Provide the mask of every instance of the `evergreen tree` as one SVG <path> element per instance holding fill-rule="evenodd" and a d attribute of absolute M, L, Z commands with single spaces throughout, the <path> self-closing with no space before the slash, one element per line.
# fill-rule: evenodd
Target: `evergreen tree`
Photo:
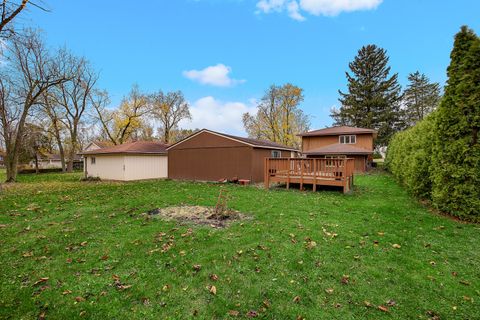
<path fill-rule="evenodd" d="M 480 117 L 480 40 L 473 31 L 464 26 L 455 38 L 454 48 L 451 53 L 451 63 L 447 70 L 448 80 L 445 90 L 445 94 L 439 107 L 434 130 L 436 140 L 433 153 L 432 165 L 434 169 L 432 175 L 432 201 L 440 209 L 462 217 L 479 217 L 480 207 L 480 143 L 479 139 Z"/>
<path fill-rule="evenodd" d="M 397 79 L 399 74 L 394 74 L 390 77 L 390 68 L 388 64 L 389 59 L 385 50 L 374 45 L 368 45 L 363 47 L 359 50 L 357 55 L 349 65 L 352 74 L 346 72 L 348 84 L 348 93 L 344 93 L 339 90 L 341 107 L 339 110 L 333 110 L 331 115 L 334 119 L 337 125 L 349 125 L 359 127 L 369 128 L 378 130 L 378 137 L 375 144 L 382 146 L 387 144 L 391 136 L 402 127 L 401 122 L 400 108 L 401 96 L 401 89 Z"/>
<path fill-rule="evenodd" d="M 440 87 L 438 83 L 431 83 L 426 75 L 422 74 L 418 71 L 411 73 L 408 78 L 409 83 L 406 90 L 405 89 L 403 99 L 404 109 L 404 121 L 407 126 L 414 126 L 417 122 L 421 120 L 430 113 L 437 107 L 440 100 Z"/>

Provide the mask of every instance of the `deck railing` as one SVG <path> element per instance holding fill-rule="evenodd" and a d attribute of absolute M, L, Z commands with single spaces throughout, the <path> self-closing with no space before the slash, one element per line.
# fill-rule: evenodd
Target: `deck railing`
<path fill-rule="evenodd" d="M 344 192 L 350 191 L 353 185 L 354 159 L 348 158 L 265 158 L 265 187 L 269 188 L 271 182 L 286 183 L 288 189 L 291 183 L 299 183 L 302 190 L 304 184 L 312 184 L 315 192 L 317 185 L 330 185 L 343 187 Z"/>

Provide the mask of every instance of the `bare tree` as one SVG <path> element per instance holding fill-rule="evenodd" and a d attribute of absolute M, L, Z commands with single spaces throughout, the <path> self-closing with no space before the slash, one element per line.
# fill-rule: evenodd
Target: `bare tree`
<path fill-rule="evenodd" d="M 6 156 L 7 182 L 12 182 L 16 180 L 19 152 L 27 118 L 33 107 L 37 105 L 45 92 L 50 88 L 68 81 L 70 77 L 53 62 L 38 32 L 31 30 L 26 30 L 25 34 L 12 37 L 7 46 L 8 50 L 4 57 L 7 61 L 5 68 L 1 70 L 0 79 L 1 100 L 0 107 L 0 116 L 2 135 L 5 142 Z"/>
<path fill-rule="evenodd" d="M 62 172 L 66 172 L 66 165 L 64 143 L 64 133 L 65 127 L 62 121 L 63 115 L 63 109 L 55 100 L 52 96 L 52 93 L 48 91 L 43 94 L 43 100 L 41 104 L 41 116 L 49 120 L 45 128 L 54 138 L 57 145 L 62 167 Z"/>
<path fill-rule="evenodd" d="M 0 38 L 8 38 L 14 34 L 14 30 L 12 26 L 14 20 L 20 13 L 26 9 L 27 5 L 35 7 L 44 11 L 48 11 L 44 6 L 40 5 L 41 1 L 37 2 L 33 2 L 30 0 L 12 1 L 6 0 L 2 0 L 0 6 Z"/>
<path fill-rule="evenodd" d="M 171 134 L 173 130 L 177 129 L 179 122 L 184 119 L 191 119 L 191 115 L 189 110 L 189 106 L 182 92 L 180 91 L 164 93 L 160 91 L 152 96 L 152 111 L 155 116 L 160 122 L 163 142 L 167 144 L 171 142 Z"/>
<path fill-rule="evenodd" d="M 83 58 L 79 58 L 73 55 L 65 49 L 60 50 L 56 58 L 56 63 L 71 71 L 74 77 L 68 81 L 59 83 L 52 92 L 51 97 L 53 99 L 52 103 L 62 107 L 62 116 L 58 117 L 68 133 L 68 137 L 65 141 L 68 147 L 67 154 L 67 172 L 72 172 L 74 160 L 76 155 L 79 150 L 79 134 L 81 125 L 85 115 L 89 115 L 87 110 L 91 107 L 91 101 L 90 96 L 98 77 L 87 60 Z M 55 112 L 51 104 L 49 110 Z M 56 115 L 52 113 L 53 118 L 56 120 Z"/>

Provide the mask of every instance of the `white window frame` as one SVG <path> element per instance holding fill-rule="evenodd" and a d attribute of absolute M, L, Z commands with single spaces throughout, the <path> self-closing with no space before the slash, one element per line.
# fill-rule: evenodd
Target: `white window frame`
<path fill-rule="evenodd" d="M 272 150 L 271 153 L 271 157 L 274 158 L 281 158 L 281 151 L 279 150 Z"/>
<path fill-rule="evenodd" d="M 339 138 L 339 143 L 342 144 L 356 144 L 356 135 L 340 135 Z M 342 141 L 343 139 L 343 143 Z"/>
<path fill-rule="evenodd" d="M 91 165 L 95 165 L 96 163 L 96 157 L 91 157 Z"/>

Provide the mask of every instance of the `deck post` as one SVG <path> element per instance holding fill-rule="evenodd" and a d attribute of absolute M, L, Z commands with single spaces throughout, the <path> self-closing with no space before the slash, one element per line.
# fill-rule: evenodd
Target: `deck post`
<path fill-rule="evenodd" d="M 287 182 L 286 186 L 287 190 L 289 189 L 290 185 L 290 177 L 291 165 L 291 161 L 292 161 L 290 157 L 287 161 Z"/>
<path fill-rule="evenodd" d="M 265 158 L 264 171 L 265 169 L 264 175 L 264 179 L 265 189 L 269 189 L 269 158 Z"/>
<path fill-rule="evenodd" d="M 304 159 L 300 160 L 301 167 L 300 182 L 300 190 L 303 190 L 303 172 L 304 160 L 302 160 Z"/>
<path fill-rule="evenodd" d="M 317 160 L 315 158 L 311 161 L 313 161 L 313 169 L 314 177 L 313 188 L 313 192 L 316 192 L 317 182 Z"/>

